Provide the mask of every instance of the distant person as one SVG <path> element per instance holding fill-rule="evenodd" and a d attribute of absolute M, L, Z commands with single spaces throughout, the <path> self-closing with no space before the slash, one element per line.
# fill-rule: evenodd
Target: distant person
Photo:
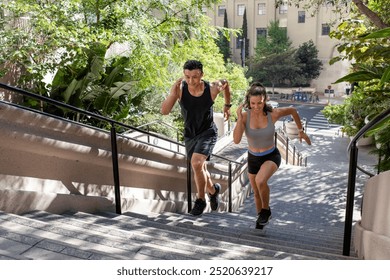
<path fill-rule="evenodd" d="M 299 141 L 303 139 L 311 146 L 311 141 L 304 131 L 297 110 L 293 107 L 273 108 L 266 103 L 267 96 L 265 87 L 260 82 L 255 82 L 250 87 L 246 94 L 244 104 L 240 105 L 237 110 L 237 122 L 233 132 L 233 140 L 235 144 L 239 144 L 245 131 L 245 133 L 248 143 L 248 176 L 253 190 L 257 216 L 256 228 L 261 229 L 268 224 L 271 218 L 270 197 L 270 190 L 268 181 L 271 177 L 278 169 L 281 163 L 281 156 L 279 151 L 275 144 L 274 135 L 275 137 L 275 122 L 281 118 L 290 115 L 292 116 L 299 130 Z M 245 107 L 246 111 L 242 111 Z"/>
<path fill-rule="evenodd" d="M 184 121 L 184 139 L 187 156 L 190 160 L 197 189 L 197 198 L 190 213 L 195 216 L 201 215 L 206 207 L 205 195 L 206 191 L 209 197 L 211 210 L 217 210 L 219 201 L 218 195 L 221 190 L 221 185 L 217 183 L 213 184 L 209 173 L 207 169 L 207 163 L 217 140 L 217 128 L 213 118 L 213 107 L 214 101 L 220 92 L 223 91 L 225 101 L 224 112 L 224 116 L 227 120 L 230 115 L 231 99 L 229 83 L 225 80 L 221 80 L 210 83 L 202 79 L 203 75 L 203 66 L 201 62 L 196 60 L 188 60 L 183 67 L 183 71 L 184 77 L 179 78 L 172 86 L 169 95 L 163 102 L 161 106 L 161 112 L 164 116 L 170 113 L 175 103 L 178 101 Z"/>

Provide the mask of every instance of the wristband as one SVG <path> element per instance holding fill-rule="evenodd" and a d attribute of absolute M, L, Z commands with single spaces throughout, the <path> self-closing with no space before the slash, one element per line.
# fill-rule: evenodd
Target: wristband
<path fill-rule="evenodd" d="M 233 104 L 226 104 L 223 106 L 230 108 L 232 105 Z"/>

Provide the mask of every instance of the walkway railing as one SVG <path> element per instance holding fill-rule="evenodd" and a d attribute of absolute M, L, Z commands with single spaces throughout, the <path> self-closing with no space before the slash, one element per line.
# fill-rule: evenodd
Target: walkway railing
<path fill-rule="evenodd" d="M 347 194 L 347 198 L 345 216 L 344 238 L 343 247 L 343 255 L 349 256 L 350 252 L 352 230 L 353 216 L 354 200 L 355 196 L 356 174 L 358 169 L 371 176 L 375 175 L 367 171 L 358 166 L 358 150 L 357 143 L 360 138 L 367 132 L 377 124 L 390 116 L 390 108 L 377 116 L 363 127 L 355 136 L 351 141 L 347 149 L 349 153 L 349 170 L 348 177 Z"/>

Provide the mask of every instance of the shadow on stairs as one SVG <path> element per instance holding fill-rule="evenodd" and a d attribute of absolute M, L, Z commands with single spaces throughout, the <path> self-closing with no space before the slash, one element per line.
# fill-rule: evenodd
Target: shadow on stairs
<path fill-rule="evenodd" d="M 119 215 L 108 213 L 89 214 L 81 212 L 73 213 L 69 212 L 59 215 L 41 211 L 35 211 L 22 215 L 17 215 L 0 212 L 0 259 L 7 260 L 23 259 L 46 260 L 229 260 L 305 260 L 325 259 L 330 260 L 355 259 L 352 257 L 341 256 L 341 249 L 342 237 L 338 234 L 322 230 L 305 235 L 301 230 L 283 224 L 279 221 L 274 221 L 263 230 L 253 230 L 254 218 L 235 213 L 206 213 L 199 217 L 172 213 L 154 214 L 126 213 Z"/>

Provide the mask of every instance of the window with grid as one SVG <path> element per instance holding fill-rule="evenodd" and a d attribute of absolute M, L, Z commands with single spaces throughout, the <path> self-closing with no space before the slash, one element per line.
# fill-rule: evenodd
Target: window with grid
<path fill-rule="evenodd" d="M 283 1 L 283 5 L 282 3 L 279 7 L 279 14 L 287 14 L 288 8 L 288 6 L 287 1 Z"/>
<path fill-rule="evenodd" d="M 239 16 L 243 16 L 245 11 L 245 5 L 243 4 L 238 4 L 237 7 L 237 15 Z"/>
<path fill-rule="evenodd" d="M 325 35 L 329 35 L 330 31 L 330 27 L 329 24 L 322 24 L 322 33 L 323 37 Z"/>
<path fill-rule="evenodd" d="M 305 11 L 298 11 L 298 23 L 305 23 Z"/>
<path fill-rule="evenodd" d="M 256 31 L 257 39 L 261 37 L 267 37 L 267 28 L 256 28 Z"/>
<path fill-rule="evenodd" d="M 224 5 L 219 5 L 218 8 L 218 16 L 224 16 L 226 8 L 226 6 Z"/>
<path fill-rule="evenodd" d="M 265 15 L 266 13 L 266 3 L 259 3 L 258 6 L 258 15 Z"/>

